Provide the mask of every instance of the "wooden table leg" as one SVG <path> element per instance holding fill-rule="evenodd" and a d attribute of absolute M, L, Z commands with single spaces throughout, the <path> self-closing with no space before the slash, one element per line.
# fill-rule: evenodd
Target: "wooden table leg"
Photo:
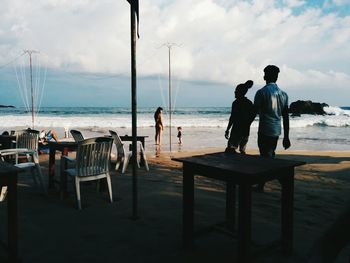
<path fill-rule="evenodd" d="M 193 238 L 194 240 L 194 175 L 190 167 L 184 162 L 183 169 L 183 246 L 186 248 L 192 248 L 194 243 Z"/>
<path fill-rule="evenodd" d="M 236 185 L 232 183 L 228 182 L 227 181 L 226 188 L 226 223 L 229 230 L 233 232 L 235 229 L 236 203 Z"/>
<path fill-rule="evenodd" d="M 17 174 L 11 174 L 9 178 L 8 191 L 8 246 L 9 258 L 9 262 L 17 262 L 18 258 L 18 219 L 17 196 Z"/>
<path fill-rule="evenodd" d="M 239 203 L 238 226 L 238 263 L 247 263 L 251 261 L 250 256 L 251 234 L 251 185 L 247 184 L 239 184 Z"/>
<path fill-rule="evenodd" d="M 56 150 L 51 147 L 49 149 L 49 178 L 48 182 L 49 182 L 48 188 L 50 189 L 54 188 L 54 184 L 55 168 L 55 154 Z"/>
<path fill-rule="evenodd" d="M 67 195 L 67 173 L 63 172 L 68 168 L 66 159 L 63 160 L 65 160 L 63 163 L 62 161 L 63 159 L 61 158 L 60 173 L 60 196 L 62 201 Z M 68 148 L 64 148 L 62 151 L 62 156 L 67 156 L 69 151 L 68 152 Z"/>
<path fill-rule="evenodd" d="M 290 254 L 293 252 L 293 225 L 294 195 L 294 168 L 290 168 L 287 172 L 288 173 L 284 178 L 280 180 L 281 184 L 281 196 L 282 194 L 281 201 L 281 238 L 282 248 L 285 253 Z"/>

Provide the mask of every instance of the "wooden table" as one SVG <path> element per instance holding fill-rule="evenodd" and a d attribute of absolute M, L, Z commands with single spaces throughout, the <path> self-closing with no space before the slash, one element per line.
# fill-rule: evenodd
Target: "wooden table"
<path fill-rule="evenodd" d="M 7 186 L 7 190 L 8 192 L 7 196 L 8 200 L 7 208 L 8 210 L 7 214 L 8 218 L 8 256 L 9 262 L 18 262 L 18 219 L 17 196 L 17 174 L 19 169 L 10 164 L 6 163 L 7 162 L 0 161 L 0 186 Z"/>
<path fill-rule="evenodd" d="M 61 141 L 57 142 L 53 141 L 49 141 L 49 186 L 48 184 L 49 189 L 54 187 L 55 179 L 55 157 L 56 151 L 60 151 L 63 155 L 68 155 L 68 152 L 72 151 L 76 151 L 78 147 L 78 143 L 74 141 Z M 137 141 L 139 141 L 142 143 L 144 150 L 145 148 L 145 138 L 149 137 L 147 136 L 137 136 Z M 124 135 L 125 136 L 120 136 L 121 140 L 124 141 L 132 141 L 132 136 Z"/>
<path fill-rule="evenodd" d="M 72 151 L 76 151 L 78 146 L 77 142 L 71 141 L 63 141 L 57 142 L 53 141 L 49 141 L 49 186 L 48 184 L 49 189 L 54 187 L 55 180 L 55 159 L 56 151 L 60 151 L 62 155 L 68 155 L 68 152 Z"/>
<path fill-rule="evenodd" d="M 287 253 L 292 253 L 293 247 L 293 209 L 294 187 L 294 167 L 305 164 L 306 163 L 297 161 L 265 158 L 257 156 L 226 153 L 216 153 L 183 158 L 174 158 L 172 159 L 183 163 L 183 245 L 187 248 L 192 248 L 194 244 L 194 175 L 199 175 L 219 180 L 226 182 L 227 187 L 226 200 L 226 219 L 231 227 L 230 228 L 234 227 L 235 213 L 235 194 L 236 184 L 238 187 L 238 245 L 237 251 L 238 261 L 243 263 L 250 262 L 251 228 L 251 203 L 252 185 L 277 179 L 281 182 L 281 222 L 282 228 L 281 243 L 283 250 Z"/>
<path fill-rule="evenodd" d="M 137 141 L 140 141 L 144 149 L 145 149 L 145 138 L 149 137 L 147 136 L 137 136 Z M 132 141 L 132 136 L 125 135 L 123 136 L 119 136 L 122 141 Z"/>
<path fill-rule="evenodd" d="M 5 149 L 14 148 L 15 143 L 14 143 L 16 140 L 16 136 L 12 135 L 0 135 L 0 149 Z"/>

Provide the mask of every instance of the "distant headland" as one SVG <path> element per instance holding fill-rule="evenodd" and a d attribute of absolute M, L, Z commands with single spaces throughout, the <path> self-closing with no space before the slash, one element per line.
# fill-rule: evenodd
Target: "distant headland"
<path fill-rule="evenodd" d="M 15 106 L 11 105 L 0 105 L 0 108 L 15 108 Z"/>

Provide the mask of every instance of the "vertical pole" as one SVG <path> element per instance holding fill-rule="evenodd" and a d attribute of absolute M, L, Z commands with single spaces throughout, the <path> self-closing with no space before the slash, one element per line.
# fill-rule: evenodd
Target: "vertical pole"
<path fill-rule="evenodd" d="M 34 96 L 33 92 L 32 75 L 32 54 L 31 52 L 27 53 L 29 54 L 30 62 L 30 76 L 31 92 L 31 103 L 32 119 L 32 129 L 34 129 Z"/>
<path fill-rule="evenodd" d="M 168 49 L 168 59 L 169 63 L 168 67 L 169 71 L 169 90 L 169 148 L 171 154 L 172 148 L 171 132 L 172 126 L 172 113 L 171 96 L 171 47 L 169 44 Z"/>
<path fill-rule="evenodd" d="M 132 4 L 130 4 L 131 29 L 131 93 L 132 115 L 132 174 L 132 189 L 133 193 L 132 204 L 132 219 L 138 219 L 138 206 L 137 171 L 137 109 L 136 78 L 136 37 L 135 14 L 135 6 Z"/>

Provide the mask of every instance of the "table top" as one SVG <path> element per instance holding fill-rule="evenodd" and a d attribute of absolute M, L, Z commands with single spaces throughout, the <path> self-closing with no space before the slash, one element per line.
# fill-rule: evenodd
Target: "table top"
<path fill-rule="evenodd" d="M 118 136 L 123 140 L 128 139 L 132 139 L 132 136 L 126 135 L 120 135 L 122 136 Z M 141 139 L 149 137 L 150 136 L 137 135 L 137 138 Z"/>
<path fill-rule="evenodd" d="M 73 141 L 57 141 L 59 142 L 53 141 L 48 141 L 48 144 L 51 145 L 77 145 L 77 142 Z"/>
<path fill-rule="evenodd" d="M 51 150 L 59 150 L 63 151 L 65 148 L 69 148 L 69 150 L 73 150 L 77 149 L 78 145 L 78 143 L 74 141 L 58 141 L 60 142 L 53 141 L 49 141 L 48 143 L 51 151 L 49 152 L 53 154 L 54 151 Z"/>
<path fill-rule="evenodd" d="M 172 160 L 178 161 L 188 165 L 193 168 L 199 169 L 203 172 L 216 173 L 216 175 L 208 176 L 215 178 L 224 180 L 228 179 L 227 176 L 236 176 L 237 178 L 241 177 L 253 179 L 257 176 L 271 175 L 271 174 L 279 172 L 289 168 L 293 168 L 305 164 L 305 162 L 281 159 L 274 158 L 265 158 L 255 155 L 248 155 L 220 152 L 218 153 L 208 154 L 188 157 L 180 158 L 173 158 Z"/>

